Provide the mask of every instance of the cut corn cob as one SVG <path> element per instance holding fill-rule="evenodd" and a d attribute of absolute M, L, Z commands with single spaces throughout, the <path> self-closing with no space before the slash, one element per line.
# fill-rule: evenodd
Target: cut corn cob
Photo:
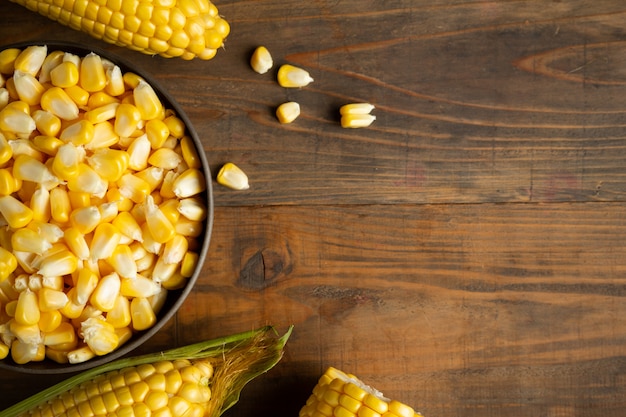
<path fill-rule="evenodd" d="M 0 417 L 18 416 L 127 415 L 198 416 L 217 417 L 236 404 L 242 389 L 248 382 L 274 367 L 282 357 L 284 347 L 291 333 L 292 327 L 282 337 L 276 337 L 271 326 L 256 330 L 153 354 L 118 360 L 81 373 L 43 391 L 1 412 Z M 80 354 L 77 349 L 73 356 Z"/>
<path fill-rule="evenodd" d="M 97 39 L 144 53 L 150 55 L 158 55 L 169 58 L 174 57 L 190 60 L 196 58 L 207 60 L 214 57 L 218 49 L 222 47 L 231 27 L 219 14 L 214 4 L 207 0 L 143 1 L 108 1 L 75 0 L 58 3 L 52 0 L 11 0 L 27 8 L 61 24 L 86 33 Z M 31 65 L 22 64 L 23 71 L 34 74 L 40 69 L 46 54 L 34 48 L 29 55 L 33 55 L 38 60 Z M 90 72 L 94 77 L 87 77 L 89 87 L 94 88 L 105 80 L 106 72 L 96 63 L 96 71 Z M 29 59 L 23 58 L 15 61 L 19 64 Z"/>
<path fill-rule="evenodd" d="M 330 366 L 320 378 L 311 395 L 299 413 L 300 417 L 332 416 L 337 417 L 418 417 L 423 416 L 411 407 L 398 401 L 388 399 L 379 391 L 365 384 L 355 376 L 347 374 Z"/>
<path fill-rule="evenodd" d="M 60 51 L 47 52 L 46 46 L 0 51 L 3 82 L 11 85 L 0 126 L 0 339 L 0 356 L 9 356 L 21 364 L 46 358 L 64 363 L 75 363 L 110 352 L 123 344 L 136 331 L 144 330 L 153 325 L 168 289 L 183 287 L 197 266 L 199 242 L 197 238 L 205 228 L 208 214 L 205 195 L 206 183 L 199 154 L 181 119 L 164 107 L 154 89 L 138 75 L 122 72 L 108 61 L 92 54 L 82 57 Z"/>

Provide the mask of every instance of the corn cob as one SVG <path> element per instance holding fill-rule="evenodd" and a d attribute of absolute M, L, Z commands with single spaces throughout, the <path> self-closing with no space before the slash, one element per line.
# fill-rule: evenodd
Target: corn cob
<path fill-rule="evenodd" d="M 422 415 L 409 406 L 398 401 L 388 399 L 379 391 L 365 384 L 354 375 L 347 374 L 330 366 L 320 378 L 311 395 L 299 413 L 299 417 L 397 417 L 421 417 Z"/>
<path fill-rule="evenodd" d="M 284 347 L 291 333 L 292 327 L 281 337 L 276 337 L 271 326 L 256 330 L 153 354 L 118 360 L 84 372 L 68 379 L 1 412 L 0 417 L 29 416 L 85 416 L 102 415 L 113 416 L 136 415 L 171 416 L 198 416 L 217 417 L 236 403 L 244 386 L 254 378 L 269 370 L 281 360 Z"/>
<path fill-rule="evenodd" d="M 10 0 L 59 23 L 88 34 L 96 39 L 151 55 L 158 55 L 169 58 L 174 57 L 190 60 L 197 57 L 204 60 L 212 59 L 230 32 L 230 27 L 226 20 L 219 16 L 216 6 L 208 0 L 145 1 L 133 0 L 126 1 L 116 0 L 103 1 L 85 0 L 73 0 L 62 2 L 51 0 Z"/>
<path fill-rule="evenodd" d="M 125 342 L 129 334 L 154 326 L 159 303 L 170 289 L 184 287 L 197 265 L 199 239 L 209 216 L 200 156 L 181 119 L 163 105 L 153 88 L 137 74 L 110 70 L 113 65 L 92 52 L 83 57 L 61 51 L 48 51 L 47 46 L 32 46 L 23 49 L 11 48 L 0 52 L 0 68 L 17 90 L 0 112 L 0 281 L 16 289 L 1 300 L 5 314 L 0 315 L 0 353 L 9 352 L 13 361 L 20 364 L 48 357 L 56 362 L 73 363 L 113 351 Z M 75 341 L 71 343 L 55 343 L 61 338 Z M 126 279 L 137 279 L 136 285 L 130 286 Z M 137 247 L 141 247 L 145 253 L 136 257 Z M 74 86 L 80 94 L 69 93 Z"/>

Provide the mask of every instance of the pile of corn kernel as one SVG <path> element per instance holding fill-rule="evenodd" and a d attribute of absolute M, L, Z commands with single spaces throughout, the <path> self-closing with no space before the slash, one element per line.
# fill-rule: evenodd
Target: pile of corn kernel
<path fill-rule="evenodd" d="M 132 71 L 123 73 L 118 66 L 94 53 L 81 56 L 61 51 L 48 51 L 47 46 L 32 46 L 21 49 L 11 48 L 0 51 L 0 357 L 11 356 L 18 365 L 47 358 L 60 363 L 78 363 L 113 351 L 130 339 L 134 333 L 153 327 L 169 290 L 183 287 L 198 263 L 199 238 L 205 229 L 207 210 L 204 195 L 206 184 L 199 156 L 182 120 L 170 109 L 166 109 L 151 85 Z"/>

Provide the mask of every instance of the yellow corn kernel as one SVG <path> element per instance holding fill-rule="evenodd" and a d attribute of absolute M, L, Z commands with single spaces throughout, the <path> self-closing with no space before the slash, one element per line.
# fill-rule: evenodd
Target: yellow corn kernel
<path fill-rule="evenodd" d="M 133 174 L 127 173 L 122 176 L 116 183 L 121 195 L 131 200 L 136 203 L 143 203 L 148 195 L 151 193 L 150 184 L 141 178 Z"/>
<path fill-rule="evenodd" d="M 51 87 L 44 92 L 41 97 L 41 102 L 40 104 L 42 109 L 51 113 L 57 117 L 64 120 L 74 120 L 78 118 L 79 114 L 79 109 L 77 105 L 68 94 L 66 91 L 58 87 Z"/>
<path fill-rule="evenodd" d="M 134 139 L 127 149 L 130 158 L 129 163 L 129 168 L 136 171 L 140 171 L 144 169 L 148 166 L 148 159 L 150 155 L 151 150 L 151 146 L 150 142 L 145 134 Z"/>
<path fill-rule="evenodd" d="M 47 55 L 47 46 L 32 45 L 27 47 L 21 51 L 15 59 L 13 66 L 14 70 L 28 73 L 36 77 Z"/>
<path fill-rule="evenodd" d="M 155 166 L 151 166 L 143 170 L 136 172 L 134 175 L 148 183 L 151 194 L 160 187 L 163 181 L 164 177 L 164 169 Z M 159 194 L 156 195 L 152 197 L 156 199 L 158 195 L 159 199 L 163 197 Z"/>
<path fill-rule="evenodd" d="M 21 292 L 17 301 L 14 318 L 19 324 L 26 325 L 36 325 L 40 318 L 40 310 L 38 304 L 37 294 L 29 289 Z"/>
<path fill-rule="evenodd" d="M 62 224 L 68 222 L 71 210 L 71 206 L 69 196 L 67 190 L 60 187 L 56 187 L 50 190 L 50 195 L 51 217 L 57 222 Z"/>
<path fill-rule="evenodd" d="M 44 86 L 40 83 L 36 77 L 30 74 L 19 71 L 14 71 L 13 78 L 15 88 L 20 100 L 31 106 L 38 105 L 41 99 L 41 96 L 45 90 Z"/>
<path fill-rule="evenodd" d="M 175 115 L 168 115 L 163 121 L 169 129 L 170 135 L 178 139 L 182 138 L 185 133 L 185 123 L 180 118 Z"/>
<path fill-rule="evenodd" d="M 4 135 L 0 132 L 0 165 L 2 165 L 9 161 L 12 157 L 13 156 L 13 152 L 12 148 Z"/>
<path fill-rule="evenodd" d="M 149 278 L 137 274 L 135 278 L 122 278 L 121 283 L 120 293 L 124 296 L 130 299 L 140 297 L 148 298 L 159 293 L 161 287 L 156 282 Z"/>
<path fill-rule="evenodd" d="M 153 119 L 146 122 L 145 126 L 145 130 L 147 137 L 150 142 L 152 149 L 157 149 L 161 148 L 166 141 L 170 135 L 170 131 L 167 125 L 161 120 L 157 119 Z"/>
<path fill-rule="evenodd" d="M 66 143 L 70 143 L 77 146 L 86 144 L 90 142 L 93 138 L 95 133 L 94 129 L 94 125 L 91 121 L 87 119 L 83 119 L 66 127 L 60 134 L 59 138 Z"/>
<path fill-rule="evenodd" d="M 79 83 L 82 88 L 89 92 L 95 92 L 103 90 L 105 88 L 107 81 L 106 75 L 101 57 L 94 53 L 89 53 L 81 60 Z"/>
<path fill-rule="evenodd" d="M 307 71 L 301 68 L 288 64 L 284 64 L 279 68 L 277 77 L 279 85 L 286 88 L 295 88 L 304 87 L 314 81 L 313 79 Z"/>
<path fill-rule="evenodd" d="M 13 173 L 14 178 L 24 181 L 30 181 L 37 184 L 58 182 L 58 180 L 48 168 L 48 167 L 37 159 L 29 155 L 21 154 L 14 158 Z"/>
<path fill-rule="evenodd" d="M 187 278 L 192 276 L 198 264 L 199 256 L 197 252 L 187 251 L 184 256 L 181 263 L 180 272 L 183 277 Z"/>
<path fill-rule="evenodd" d="M 137 129 L 141 120 L 141 114 L 135 105 L 127 103 L 122 103 L 117 106 L 114 125 L 114 130 L 117 135 L 125 137 L 130 137 Z"/>
<path fill-rule="evenodd" d="M 101 221 L 101 216 L 100 212 L 98 208 L 94 206 L 88 206 L 86 207 L 78 208 L 73 210 L 70 214 L 70 224 L 79 232 L 84 235 L 92 232 Z"/>
<path fill-rule="evenodd" d="M 367 114 L 372 113 L 370 112 L 376 108 L 372 104 L 363 102 L 365 103 L 352 103 L 344 105 L 340 107 L 340 115 L 357 114 Z"/>
<path fill-rule="evenodd" d="M 2 168 L 0 171 L 0 195 L 8 195 L 12 194 L 19 189 L 21 185 L 21 181 L 14 178 L 12 174 L 11 169 Z"/>
<path fill-rule="evenodd" d="M 23 137 L 28 138 L 36 128 L 36 124 L 30 115 L 21 110 L 16 106 L 6 105 L 0 112 L 0 130 L 5 134 L 12 134 L 16 137 Z"/>
<path fill-rule="evenodd" d="M 177 264 L 181 262 L 188 249 L 188 243 L 187 238 L 181 235 L 177 234 L 175 236 L 165 243 L 161 257 L 165 263 L 172 263 Z"/>
<path fill-rule="evenodd" d="M 67 249 L 56 252 L 50 252 L 42 257 L 41 264 L 39 268 L 39 274 L 44 277 L 51 276 L 61 276 L 71 274 L 77 269 L 78 261 L 75 255 Z"/>
<path fill-rule="evenodd" d="M 54 331 L 63 321 L 63 317 L 59 310 L 53 310 L 49 311 L 42 311 L 40 317 L 38 324 L 40 330 L 45 333 Z"/>
<path fill-rule="evenodd" d="M 187 198 L 198 194 L 206 190 L 206 181 L 203 173 L 199 169 L 189 168 L 184 171 L 178 176 L 174 180 L 172 184 L 172 190 L 175 195 L 180 198 Z"/>
<path fill-rule="evenodd" d="M 127 245 L 118 245 L 114 250 L 111 256 L 106 260 L 114 269 L 119 276 L 123 278 L 136 279 L 137 275 L 137 266 L 134 260 L 130 247 Z"/>
<path fill-rule="evenodd" d="M 368 114 L 346 114 L 341 116 L 341 126 L 344 128 L 361 128 L 370 126 L 376 119 L 376 116 Z"/>
<path fill-rule="evenodd" d="M 141 79 L 133 91 L 134 102 L 140 113 L 143 120 L 149 120 L 158 118 L 163 113 L 163 106 L 159 98 L 151 85 Z"/>
<path fill-rule="evenodd" d="M 106 194 L 106 198 L 108 202 L 112 203 L 116 203 L 119 212 L 127 211 L 131 210 L 134 206 L 134 202 L 120 193 L 119 189 L 116 184 L 112 184 Z"/>
<path fill-rule="evenodd" d="M 264 74 L 272 68 L 273 64 L 273 60 L 271 55 L 268 49 L 263 46 L 258 46 L 255 50 L 251 57 L 250 62 L 252 69 L 256 72 L 260 74 Z"/>
<path fill-rule="evenodd" d="M 131 302 L 130 308 L 132 321 L 132 325 L 133 329 L 139 331 L 147 329 L 153 326 L 156 321 L 156 316 L 152 308 L 148 299 L 140 297 L 138 298 L 133 298 Z"/>
<path fill-rule="evenodd" d="M 60 64 L 54 68 L 50 72 L 50 79 L 53 86 L 56 86 L 61 88 L 65 88 L 73 86 L 78 84 L 79 78 L 79 70 L 77 66 L 74 62 L 70 61 L 65 61 Z"/>
<path fill-rule="evenodd" d="M 43 358 L 39 358 L 40 354 L 40 349 L 38 344 L 33 344 L 21 342 L 20 340 L 15 340 L 11 345 L 10 354 L 11 352 L 11 357 L 15 363 L 20 364 L 25 364 L 32 361 L 43 360 Z"/>
<path fill-rule="evenodd" d="M 112 103 L 106 104 L 92 109 L 84 113 L 84 119 L 94 124 L 95 124 L 110 120 L 115 118 L 116 114 L 117 107 L 120 105 L 117 101 Z"/>
<path fill-rule="evenodd" d="M 21 228 L 16 230 L 15 230 L 11 238 L 11 243 L 13 250 L 18 251 L 35 253 L 41 255 L 51 248 L 52 244 L 47 241 L 34 230 L 27 228 Z"/>
<path fill-rule="evenodd" d="M 59 118 L 53 114 L 44 110 L 36 110 L 32 112 L 31 116 L 35 122 L 37 130 L 44 136 L 51 137 L 56 137 L 60 133 L 61 127 L 61 122 Z"/>
<path fill-rule="evenodd" d="M 77 105 L 83 107 L 87 107 L 89 98 L 91 94 L 78 85 L 73 85 L 75 86 L 68 87 L 63 90 L 72 101 Z"/>
<path fill-rule="evenodd" d="M 111 352 L 117 348 L 119 344 L 119 338 L 114 328 L 111 324 L 106 322 L 104 318 L 98 317 L 94 317 L 86 320 L 81 323 L 81 331 L 85 342 L 96 355 L 103 355 Z"/>
<path fill-rule="evenodd" d="M 39 308 L 41 312 L 46 312 L 59 310 L 65 306 L 69 300 L 66 294 L 62 291 L 55 290 L 43 287 L 38 292 L 38 298 Z"/>
<path fill-rule="evenodd" d="M 170 170 L 177 168 L 183 161 L 182 157 L 177 152 L 172 149 L 163 147 L 156 150 L 152 153 L 148 159 L 149 164 L 163 169 Z"/>
<path fill-rule="evenodd" d="M 191 238 L 195 238 L 201 235 L 201 234 L 204 229 L 203 222 L 189 220 L 182 215 L 178 220 L 175 225 L 175 232 Z"/>
<path fill-rule="evenodd" d="M 156 242 L 160 243 L 164 243 L 175 237 L 175 229 L 171 222 L 167 218 L 164 214 L 154 202 L 153 197 L 149 195 L 146 199 L 145 209 L 146 223 L 151 235 Z"/>
<path fill-rule="evenodd" d="M 67 181 L 79 175 L 79 165 L 83 157 L 82 152 L 81 153 L 75 144 L 71 143 L 65 143 L 57 149 L 57 152 L 52 161 L 52 172 L 59 178 L 65 181 Z"/>
<path fill-rule="evenodd" d="M 207 207 L 203 199 L 195 197 L 181 199 L 178 203 L 177 207 L 177 211 L 182 215 L 188 219 L 194 221 L 203 221 L 207 216 Z"/>
<path fill-rule="evenodd" d="M 33 147 L 39 151 L 49 156 L 55 156 L 57 152 L 59 147 L 65 143 L 55 136 L 51 136 L 37 135 L 32 140 Z M 48 112 L 39 111 L 46 114 Z"/>
<path fill-rule="evenodd" d="M 100 223 L 95 229 L 93 238 L 90 247 L 90 256 L 92 260 L 105 259 L 111 256 L 121 237 L 121 232 L 116 227 L 109 223 Z"/>
<path fill-rule="evenodd" d="M 90 359 L 94 358 L 96 355 L 88 346 L 84 346 L 73 350 L 67 353 L 67 359 L 70 364 L 76 364 L 85 362 Z"/>
<path fill-rule="evenodd" d="M 183 159 L 188 167 L 191 168 L 200 169 L 202 165 L 201 158 L 195 145 L 191 137 L 189 136 L 183 136 L 180 141 L 180 145 L 181 152 Z"/>
<path fill-rule="evenodd" d="M 123 78 L 122 72 L 119 66 L 112 64 L 108 65 L 105 65 L 106 69 L 107 83 L 105 87 L 105 91 L 110 95 L 115 97 L 123 94 L 126 90 Z"/>
<path fill-rule="evenodd" d="M 9 74 L 13 73 L 14 69 L 14 65 L 15 61 L 22 51 L 21 49 L 17 48 L 8 48 L 0 51 L 0 73 Z"/>
<path fill-rule="evenodd" d="M 293 122 L 299 117 L 300 113 L 300 107 L 299 103 L 291 101 L 293 102 L 287 102 L 282 104 L 278 106 L 276 110 L 276 114 L 277 118 L 281 124 L 288 124 Z"/>
<path fill-rule="evenodd" d="M 67 322 L 62 322 L 57 328 L 52 331 L 44 332 L 43 337 L 43 344 L 47 346 L 72 345 L 77 341 L 77 337 L 76 332 L 74 328 L 71 323 Z"/>
<path fill-rule="evenodd" d="M 90 250 L 87 242 L 84 235 L 74 228 L 69 227 L 64 230 L 64 239 L 68 247 L 77 258 L 81 260 L 85 260 L 89 258 L 90 254 Z"/>
<path fill-rule="evenodd" d="M 116 299 L 112 309 L 108 311 L 106 317 L 106 321 L 111 324 L 115 328 L 121 328 L 129 326 L 131 324 L 130 301 L 128 298 L 122 295 L 118 295 Z"/>
<path fill-rule="evenodd" d="M 16 198 L 11 195 L 7 195 L 5 196 L 0 196 L 0 212 L 11 228 L 17 229 L 25 226 L 33 219 L 33 213 L 31 209 Z"/>
<path fill-rule="evenodd" d="M 113 104 L 119 105 L 120 102 L 119 99 L 108 94 L 103 91 L 99 91 L 90 95 L 87 104 L 87 108 L 93 110 Z M 88 110 L 88 112 L 92 110 Z"/>
<path fill-rule="evenodd" d="M 231 162 L 225 164 L 219 171 L 217 175 L 217 182 L 222 185 L 235 190 L 245 190 L 249 189 L 249 184 L 247 175 L 237 166 Z"/>
<path fill-rule="evenodd" d="M 115 302 L 115 298 L 120 294 L 121 281 L 119 275 L 116 273 L 112 273 L 104 276 L 100 279 L 96 287 L 93 291 L 89 299 L 91 304 L 98 309 L 105 312 L 113 309 Z"/>
<path fill-rule="evenodd" d="M 84 145 L 85 149 L 92 150 L 110 147 L 115 145 L 119 142 L 120 138 L 114 131 L 113 124 L 107 121 L 94 125 L 94 135 L 92 141 Z"/>
<path fill-rule="evenodd" d="M 108 183 L 98 175 L 98 173 L 86 163 L 79 163 L 78 170 L 78 174 L 74 177 L 68 179 L 67 186 L 69 190 L 88 193 L 96 197 L 100 198 L 105 196 L 108 187 Z"/>
<path fill-rule="evenodd" d="M 115 182 L 121 178 L 128 168 L 130 161 L 129 154 L 125 151 L 107 148 L 97 150 L 90 156 L 87 159 L 88 164 L 98 173 L 101 178 L 109 182 Z"/>

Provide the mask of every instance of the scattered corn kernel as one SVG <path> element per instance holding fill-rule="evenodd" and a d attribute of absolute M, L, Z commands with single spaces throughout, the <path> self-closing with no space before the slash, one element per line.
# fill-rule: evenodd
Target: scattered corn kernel
<path fill-rule="evenodd" d="M 344 105 L 340 108 L 341 122 L 341 126 L 344 128 L 361 128 L 370 126 L 377 118 L 369 113 L 376 107 L 368 103 L 352 103 Z"/>
<path fill-rule="evenodd" d="M 235 164 L 228 162 L 220 169 L 217 175 L 217 182 L 222 185 L 235 190 L 245 190 L 249 189 L 249 183 L 247 175 L 237 166 Z"/>
<path fill-rule="evenodd" d="M 273 60 L 271 55 L 268 49 L 263 46 L 258 46 L 254 52 L 251 57 L 250 64 L 254 71 L 260 74 L 264 74 L 272 68 L 273 64 Z"/>
<path fill-rule="evenodd" d="M 291 101 L 293 102 L 287 102 L 282 104 L 277 107 L 276 111 L 276 115 L 278 119 L 281 124 L 285 124 L 292 123 L 300 114 L 300 107 L 299 103 Z"/>
<path fill-rule="evenodd" d="M 279 85 L 286 88 L 297 88 L 304 87 L 314 81 L 314 80 L 307 71 L 301 68 L 288 64 L 284 64 L 279 68 L 277 77 Z"/>

